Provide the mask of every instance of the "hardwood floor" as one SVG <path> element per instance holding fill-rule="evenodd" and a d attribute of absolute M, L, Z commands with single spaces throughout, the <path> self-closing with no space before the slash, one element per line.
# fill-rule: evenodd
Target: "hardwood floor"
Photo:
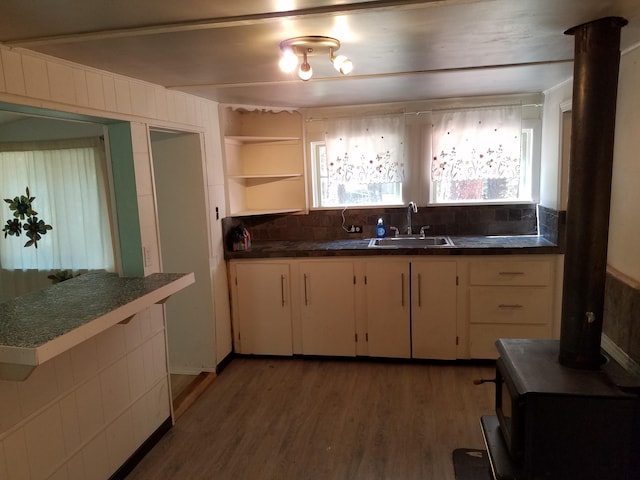
<path fill-rule="evenodd" d="M 480 416 L 493 412 L 494 384 L 474 385 L 473 379 L 494 377 L 492 365 L 465 365 L 345 360 L 238 358 L 232 361 L 216 380 L 132 472 L 126 479 L 231 479 L 326 480 L 331 479 L 454 480 L 451 452 L 457 447 L 484 448 L 479 421 Z"/>
<path fill-rule="evenodd" d="M 198 399 L 215 380 L 217 375 L 213 372 L 201 372 L 198 376 L 190 375 L 180 375 L 178 381 L 183 383 L 180 387 L 175 387 L 172 382 L 172 393 L 174 417 L 177 421 Z M 171 375 L 173 383 L 174 375 Z"/>
<path fill-rule="evenodd" d="M 172 398 L 174 401 L 183 391 L 187 389 L 192 382 L 197 378 L 197 375 L 173 374 L 170 375 L 171 385 L 171 390 Z"/>

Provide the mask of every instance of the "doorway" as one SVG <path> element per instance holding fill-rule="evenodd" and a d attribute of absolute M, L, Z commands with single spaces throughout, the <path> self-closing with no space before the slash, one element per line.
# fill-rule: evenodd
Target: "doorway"
<path fill-rule="evenodd" d="M 196 377 L 203 372 L 215 372 L 216 365 L 215 350 L 215 323 L 213 291 L 209 266 L 209 242 L 201 134 L 196 133 L 150 129 L 150 137 L 160 251 L 161 271 L 166 272 L 194 272 L 196 283 L 169 300 L 164 306 L 167 327 L 169 370 L 172 375 L 187 375 Z"/>

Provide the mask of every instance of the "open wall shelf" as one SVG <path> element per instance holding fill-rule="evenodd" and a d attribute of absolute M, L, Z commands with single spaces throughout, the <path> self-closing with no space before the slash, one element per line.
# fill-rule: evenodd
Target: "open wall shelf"
<path fill-rule="evenodd" d="M 234 111 L 225 109 L 225 160 L 228 201 L 228 215 L 233 216 L 299 212 L 307 210 L 304 152 L 302 138 L 302 121 L 299 114 L 286 112 L 279 113 Z"/>

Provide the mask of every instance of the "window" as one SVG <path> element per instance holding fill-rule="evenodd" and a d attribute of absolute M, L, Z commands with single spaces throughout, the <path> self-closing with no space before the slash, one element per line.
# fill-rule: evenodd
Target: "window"
<path fill-rule="evenodd" d="M 522 106 L 473 109 L 475 110 L 438 112 L 433 114 L 432 157 L 430 172 L 430 203 L 458 203 L 532 201 L 533 128 L 524 128 L 521 118 Z"/>
<path fill-rule="evenodd" d="M 54 227 L 38 241 L 38 248 L 25 248 L 26 237 L 8 236 L 0 239 L 0 267 L 4 270 L 31 270 L 48 271 L 60 269 L 77 270 L 114 269 L 113 245 L 110 226 L 105 175 L 104 147 L 100 139 L 80 139 L 45 142 L 9 144 L 0 144 L 0 195 L 2 199 L 25 195 L 25 188 L 29 188 L 31 196 L 35 197 L 32 208 L 38 212 L 38 217 Z M 0 209 L 0 219 L 3 225 L 14 218 L 6 203 Z"/>
<path fill-rule="evenodd" d="M 405 179 L 404 150 L 404 116 L 389 116 L 380 117 L 369 117 L 332 120 L 328 122 L 325 142 L 312 142 L 311 148 L 314 182 L 314 207 L 328 207 L 354 205 L 365 206 L 402 204 L 402 187 Z"/>
<path fill-rule="evenodd" d="M 526 107 L 515 105 L 449 110 L 416 112 L 409 114 L 325 120 L 323 141 L 321 127 L 315 127 L 310 137 L 317 141 L 310 142 L 314 207 L 405 205 L 411 200 L 423 205 L 536 202 L 538 194 L 540 161 L 540 108 L 536 104 Z"/>

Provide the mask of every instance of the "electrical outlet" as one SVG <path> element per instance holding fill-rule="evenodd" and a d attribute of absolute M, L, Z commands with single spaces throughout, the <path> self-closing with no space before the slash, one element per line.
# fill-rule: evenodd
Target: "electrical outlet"
<path fill-rule="evenodd" d="M 346 228 L 349 233 L 362 233 L 362 226 L 360 225 L 350 225 L 346 227 Z"/>

